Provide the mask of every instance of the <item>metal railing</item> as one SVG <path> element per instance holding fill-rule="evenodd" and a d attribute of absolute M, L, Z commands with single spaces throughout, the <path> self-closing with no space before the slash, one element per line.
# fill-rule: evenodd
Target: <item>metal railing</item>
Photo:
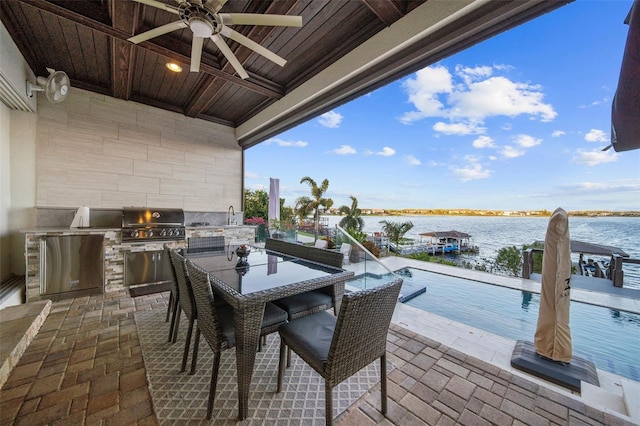
<path fill-rule="evenodd" d="M 621 256 L 617 254 L 612 254 L 608 266 L 600 262 L 594 262 L 592 270 L 590 267 L 588 272 L 581 267 L 584 265 L 578 265 L 580 269 L 577 271 L 582 275 L 588 275 L 600 278 L 610 279 L 615 287 L 623 287 L 624 276 L 623 263 L 636 264 L 640 264 L 640 259 L 635 259 Z M 543 253 L 545 250 L 538 248 L 529 248 L 523 252 L 523 258 L 522 277 L 528 279 L 534 271 L 534 253 Z"/>

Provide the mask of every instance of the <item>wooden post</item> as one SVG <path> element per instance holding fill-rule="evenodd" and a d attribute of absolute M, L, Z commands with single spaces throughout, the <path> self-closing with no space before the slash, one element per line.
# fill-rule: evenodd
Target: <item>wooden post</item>
<path fill-rule="evenodd" d="M 623 287 L 623 282 L 624 272 L 622 268 L 623 260 L 621 256 L 614 254 L 611 259 L 611 269 L 612 273 L 611 278 L 615 287 Z"/>
<path fill-rule="evenodd" d="M 523 258 L 522 277 L 526 279 L 530 278 L 533 271 L 533 251 L 532 249 L 528 249 L 523 252 Z"/>

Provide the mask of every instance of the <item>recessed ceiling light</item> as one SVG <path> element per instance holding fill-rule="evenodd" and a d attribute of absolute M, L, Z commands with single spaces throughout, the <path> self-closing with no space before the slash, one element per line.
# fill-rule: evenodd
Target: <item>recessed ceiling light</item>
<path fill-rule="evenodd" d="M 176 72 L 182 72 L 182 67 L 179 65 L 175 63 L 169 62 L 170 63 L 166 63 L 166 67 L 171 71 Z"/>

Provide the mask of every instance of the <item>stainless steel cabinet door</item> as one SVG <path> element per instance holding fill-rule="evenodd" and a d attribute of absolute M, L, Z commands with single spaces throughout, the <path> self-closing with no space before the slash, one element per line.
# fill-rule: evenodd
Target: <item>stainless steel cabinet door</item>
<path fill-rule="evenodd" d="M 104 274 L 103 235 L 76 235 L 71 236 L 55 236 L 45 237 L 41 242 L 41 294 L 53 294 L 97 288 L 103 288 Z"/>
<path fill-rule="evenodd" d="M 171 279 L 170 260 L 165 256 L 163 251 L 144 251 L 140 252 L 127 252 L 124 259 L 125 265 L 124 281 L 126 286 L 129 286 L 167 281 Z"/>

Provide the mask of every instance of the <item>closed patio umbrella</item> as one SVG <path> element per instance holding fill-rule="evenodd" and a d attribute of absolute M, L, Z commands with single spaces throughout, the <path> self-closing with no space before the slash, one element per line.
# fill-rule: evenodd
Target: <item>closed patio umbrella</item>
<path fill-rule="evenodd" d="M 268 217 L 269 221 L 275 220 L 280 221 L 280 213 L 279 190 L 279 179 L 274 178 L 270 178 L 270 190 L 269 194 Z"/>
<path fill-rule="evenodd" d="M 569 319 L 571 268 L 571 246 L 567 212 L 561 208 L 557 208 L 550 218 L 544 244 L 542 271 L 542 280 L 538 321 L 534 341 L 536 353 L 551 360 L 569 363 L 572 359 L 572 346 Z"/>

